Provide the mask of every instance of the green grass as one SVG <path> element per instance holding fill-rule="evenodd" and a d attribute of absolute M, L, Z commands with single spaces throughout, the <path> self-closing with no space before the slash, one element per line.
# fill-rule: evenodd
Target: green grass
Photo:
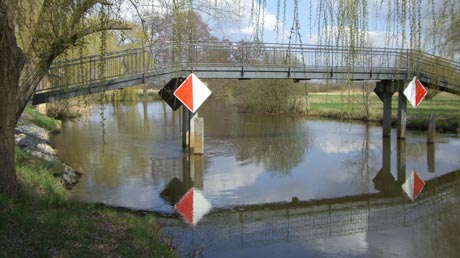
<path fill-rule="evenodd" d="M 39 113 L 37 109 L 32 106 L 29 105 L 25 108 L 24 112 L 23 117 L 24 115 L 28 117 L 28 119 L 24 119 L 28 122 L 31 122 L 51 132 L 58 132 L 60 129 L 60 121 L 46 116 Z"/>
<path fill-rule="evenodd" d="M 57 175 L 62 172 L 62 163 L 44 161 L 33 157 L 20 149 L 16 147 L 16 167 L 20 190 L 17 198 L 13 199 L 0 195 L 0 258 L 33 257 L 175 257 L 172 249 L 164 243 L 160 237 L 159 228 L 155 221 L 155 216 L 151 214 L 139 214 L 112 208 L 79 203 L 69 200 L 69 193 Z M 26 114 L 20 121 L 24 124 L 35 121 L 48 121 L 33 114 Z"/>
<path fill-rule="evenodd" d="M 370 97 L 370 113 L 367 119 L 362 93 L 356 92 L 349 94 L 345 92 L 341 94 L 336 92 L 334 93 L 311 93 L 308 95 L 309 101 L 309 115 L 326 117 L 338 119 L 352 119 L 378 121 L 382 120 L 383 108 L 383 104 L 373 92 Z M 413 108 L 408 102 L 407 107 L 407 128 L 426 129 L 428 122 L 429 114 L 435 114 L 437 118 L 436 121 L 437 128 L 440 130 L 454 132 L 458 130 L 460 121 L 460 97 L 449 93 L 441 93 L 428 100 L 424 100 L 417 108 Z M 396 93 L 392 99 L 392 112 L 393 122 L 396 122 L 397 114 L 398 98 Z"/>
<path fill-rule="evenodd" d="M 173 253 L 160 239 L 157 225 L 153 215 L 138 215 L 124 211 L 68 201 L 68 192 L 51 173 L 55 164 L 44 163 L 17 149 L 18 162 L 17 167 L 18 175 L 21 187 L 19 197 L 13 200 L 0 196 L 0 257 L 160 257 L 174 257 Z"/>

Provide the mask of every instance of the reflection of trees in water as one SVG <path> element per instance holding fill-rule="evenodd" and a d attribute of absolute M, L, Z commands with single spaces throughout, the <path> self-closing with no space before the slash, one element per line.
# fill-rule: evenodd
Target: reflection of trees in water
<path fill-rule="evenodd" d="M 380 158 L 376 155 L 375 151 L 370 148 L 370 144 L 371 139 L 369 129 L 370 129 L 368 124 L 365 125 L 365 130 L 363 133 L 363 138 L 361 148 L 361 150 L 354 155 L 349 157 L 348 159 L 345 159 L 343 163 L 345 168 L 349 173 L 354 175 L 356 180 L 358 180 L 363 190 L 369 190 L 367 189 L 372 179 L 372 175 L 374 175 L 379 168 L 376 167 Z"/>
<path fill-rule="evenodd" d="M 236 137 L 232 139 L 238 151 L 237 158 L 239 161 L 252 162 L 262 166 L 269 171 L 275 174 L 286 174 L 303 161 L 305 152 L 313 140 L 305 133 L 308 131 L 304 126 L 304 120 L 299 120 L 294 117 L 250 115 L 251 116 L 241 116 L 235 127 L 238 133 Z"/>

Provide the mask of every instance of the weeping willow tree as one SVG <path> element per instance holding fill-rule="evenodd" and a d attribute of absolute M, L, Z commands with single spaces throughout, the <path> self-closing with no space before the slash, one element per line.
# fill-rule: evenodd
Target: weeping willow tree
<path fill-rule="evenodd" d="M 399 57 L 402 61 L 411 60 L 409 64 L 410 74 L 430 74 L 435 82 L 440 80 L 452 82 L 458 81 L 458 68 L 452 67 L 447 60 L 437 57 L 441 56 L 453 60 L 460 58 L 460 6 L 460 2 L 456 0 L 327 0 L 320 1 L 277 0 L 276 5 L 276 22 L 272 28 L 275 33 L 276 42 L 290 44 L 304 44 L 308 39 L 310 43 L 330 47 L 330 53 L 323 51 L 321 55 L 327 65 L 333 66 L 338 64 L 347 67 L 349 72 L 348 79 L 342 83 L 341 94 L 347 89 L 348 97 L 345 101 L 354 102 L 350 86 L 352 84 L 354 66 L 360 62 L 361 51 L 362 47 L 382 47 L 408 50 L 409 55 L 404 54 Z M 265 0 L 252 1 L 251 14 L 251 20 L 254 27 L 253 39 L 257 42 L 264 38 L 270 28 L 266 26 L 270 16 L 266 10 L 269 6 Z M 354 110 L 354 105 L 346 105 Z M 389 62 L 382 59 L 378 62 Z M 369 92 L 364 95 L 368 96 Z"/>
<path fill-rule="evenodd" d="M 18 189 L 16 174 L 15 161 L 14 129 L 21 114 L 54 60 L 66 54 L 69 49 L 76 48 L 85 43 L 84 38 L 95 33 L 101 33 L 101 46 L 99 50 L 101 57 L 106 53 L 105 43 L 107 35 L 106 31 L 113 30 L 127 30 L 131 28 L 125 21 L 125 17 L 121 17 L 125 12 L 129 5 L 139 8 L 151 5 L 158 9 L 170 10 L 175 17 L 175 31 L 178 41 L 182 42 L 189 21 L 183 18 L 184 14 L 189 10 L 200 9 L 204 11 L 218 13 L 223 7 L 216 1 L 210 6 L 205 5 L 205 1 L 187 1 L 183 0 L 161 1 L 119 0 L 0 0 L 0 47 L 1 51 L 0 100 L 0 152 L 3 156 L 0 160 L 0 194 L 15 196 Z M 177 50 L 181 51 L 182 47 Z"/>
<path fill-rule="evenodd" d="M 0 150 L 3 156 L 0 162 L 0 193 L 14 195 L 17 191 L 17 186 L 14 159 L 14 128 L 27 103 L 54 60 L 71 48 L 83 43 L 82 39 L 97 32 L 129 29 L 124 17 L 126 4 L 136 7 L 138 19 L 145 31 L 156 24 L 146 24 L 145 10 L 160 13 L 168 13 L 174 17 L 173 30 L 177 58 L 187 59 L 184 53 L 193 41 L 195 31 L 190 29 L 195 17 L 188 15 L 192 12 L 200 12 L 218 20 L 235 16 L 239 19 L 247 19 L 253 30 L 253 41 L 263 43 L 271 17 L 267 11 L 268 0 L 156 0 L 152 1 L 140 0 L 0 0 L 1 65 L 0 124 Z M 376 17 L 385 22 L 385 46 L 419 49 L 421 48 L 438 50 L 448 48 L 447 54 L 453 55 L 458 52 L 459 29 L 458 0 L 389 0 L 385 1 L 363 0 L 326 0 L 320 1 L 276 0 L 276 24 L 269 29 L 276 33 L 276 40 L 283 43 L 302 44 L 308 34 L 315 35 L 317 44 L 334 45 L 338 47 L 347 46 L 350 51 L 349 55 L 342 56 L 351 66 L 354 61 L 354 53 L 360 46 L 370 46 L 373 42 L 370 31 L 382 26 L 373 21 Z M 433 28 L 430 36 L 436 40 L 424 40 L 427 36 L 427 28 Z M 431 13 L 432 20 L 421 19 Z M 107 51 L 102 48 L 101 55 Z M 300 24 L 306 24 L 304 29 Z"/>
<path fill-rule="evenodd" d="M 79 44 L 81 39 L 96 32 L 111 30 L 126 30 L 127 26 L 115 18 L 114 13 L 115 4 L 105 0 L 48 0 L 44 1 L 38 0 L 0 0 L 0 42 L 1 56 L 0 67 L 1 71 L 0 80 L 0 104 L 0 152 L 3 156 L 0 160 L 0 194 L 14 196 L 18 189 L 15 166 L 14 128 L 20 116 L 43 77 L 47 72 L 52 62 L 68 49 Z M 102 15 L 107 16 L 104 20 L 97 18 Z"/>
<path fill-rule="evenodd" d="M 370 46 L 376 43 L 380 46 L 407 48 L 421 48 L 425 46 L 425 50 L 432 50 L 430 47 L 433 40 L 443 38 L 452 42 L 460 36 L 457 29 L 460 25 L 458 16 L 459 2 L 454 0 L 327 0 L 318 1 L 276 0 L 276 22 L 273 29 L 276 33 L 276 41 L 283 43 L 301 43 L 310 36 L 314 36 L 316 40 L 312 43 L 319 44 L 353 47 Z M 254 27 L 253 40 L 263 40 L 267 21 L 267 0 L 251 0 L 250 17 L 251 23 Z M 383 32 L 382 37 L 378 36 L 381 42 L 377 42 L 372 37 L 374 32 Z M 428 35 L 430 28 L 432 33 Z"/>

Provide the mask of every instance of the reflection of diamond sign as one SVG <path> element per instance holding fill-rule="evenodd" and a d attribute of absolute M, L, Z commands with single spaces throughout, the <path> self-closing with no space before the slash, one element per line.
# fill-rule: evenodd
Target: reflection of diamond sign
<path fill-rule="evenodd" d="M 211 94 L 211 92 L 207 86 L 196 76 L 192 72 L 173 94 L 193 113 L 195 113 L 201 105 Z"/>
<path fill-rule="evenodd" d="M 426 95 L 427 91 L 419 80 L 414 77 L 412 81 L 411 81 L 403 92 L 407 99 L 411 103 L 414 108 L 418 106 L 422 101 Z"/>
<path fill-rule="evenodd" d="M 424 181 L 415 170 L 414 170 L 407 179 L 402 186 L 403 190 L 412 201 L 416 199 L 423 189 L 425 185 Z"/>
<path fill-rule="evenodd" d="M 178 109 L 182 104 L 174 95 L 174 91 L 181 85 L 184 80 L 180 78 L 172 78 L 158 93 L 162 98 L 174 111 Z"/>
<path fill-rule="evenodd" d="M 194 226 L 201 220 L 203 216 L 209 212 L 211 208 L 211 204 L 207 201 L 201 192 L 193 187 L 187 191 L 187 192 L 181 199 L 173 208 L 183 217 L 185 221 Z"/>

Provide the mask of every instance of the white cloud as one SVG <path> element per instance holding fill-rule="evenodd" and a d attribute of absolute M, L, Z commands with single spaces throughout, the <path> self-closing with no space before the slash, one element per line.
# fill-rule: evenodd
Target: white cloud
<path fill-rule="evenodd" d="M 361 31 L 361 35 L 363 42 L 363 46 L 378 48 L 394 48 L 401 47 L 402 36 L 394 33 L 390 33 L 385 31 L 370 31 Z M 318 45 L 316 44 L 331 45 L 335 45 L 339 40 L 338 44 L 341 45 L 345 44 L 344 38 L 348 37 L 350 29 L 348 28 L 339 28 L 336 26 L 329 26 L 321 31 L 321 35 L 315 34 L 310 35 L 306 35 L 306 40 L 307 44 Z M 406 38 L 405 46 L 406 48 L 410 45 Z"/>
<path fill-rule="evenodd" d="M 337 254 L 342 254 L 345 256 L 361 256 L 367 253 L 368 246 L 366 232 L 362 233 L 358 233 L 346 236 L 339 236 L 335 237 L 316 240 L 318 248 L 323 253 L 328 254 L 326 253 L 332 254 L 330 253 Z"/>
<path fill-rule="evenodd" d="M 213 163 L 210 169 L 214 169 L 217 171 L 208 171 L 205 179 L 203 193 L 211 198 L 215 197 L 216 199 L 227 200 L 223 203 L 232 204 L 237 204 L 231 202 L 238 198 L 238 189 L 253 185 L 256 181 L 258 176 L 264 173 L 263 169 L 253 164 L 249 164 L 245 166 L 241 166 L 233 157 L 218 157 Z M 219 164 L 227 164 L 224 168 L 220 167 Z M 218 160 L 220 159 L 231 159 L 230 161 Z"/>

